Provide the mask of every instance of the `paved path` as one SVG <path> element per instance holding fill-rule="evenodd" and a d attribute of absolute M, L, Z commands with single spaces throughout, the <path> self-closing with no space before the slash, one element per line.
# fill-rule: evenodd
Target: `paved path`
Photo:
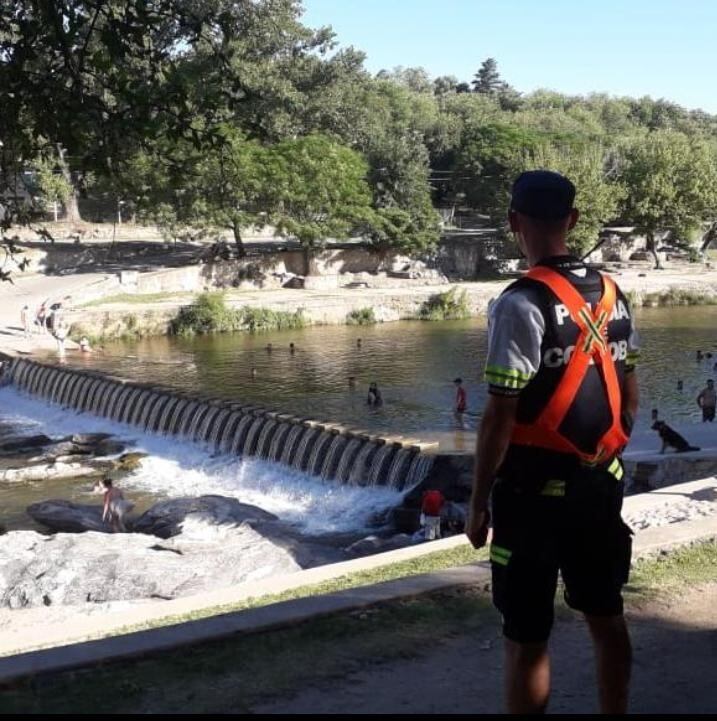
<path fill-rule="evenodd" d="M 105 280 L 108 276 L 103 273 L 90 273 L 64 276 L 24 275 L 18 273 L 13 276 L 13 283 L 7 282 L 0 283 L 0 347 L 4 352 L 27 353 L 37 351 L 56 350 L 56 343 L 49 334 L 34 334 L 28 339 L 24 338 L 20 317 L 22 307 L 27 304 L 33 315 L 43 302 L 63 301 L 66 296 L 70 296 L 69 305 L 93 286 Z"/>

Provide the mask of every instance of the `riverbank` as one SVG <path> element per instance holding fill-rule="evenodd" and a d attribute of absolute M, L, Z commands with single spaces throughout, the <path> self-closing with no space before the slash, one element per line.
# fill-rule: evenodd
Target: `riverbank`
<path fill-rule="evenodd" d="M 420 320 L 425 317 L 427 305 L 450 293 L 459 298 L 463 297 L 467 317 L 484 317 L 491 300 L 497 297 L 515 279 L 438 284 L 396 279 L 389 285 L 371 286 L 371 279 L 355 288 L 356 283 L 330 290 L 292 289 L 226 291 L 224 295 L 227 306 L 234 308 L 264 309 L 279 314 L 293 314 L 300 310 L 306 325 L 340 325 L 354 322 L 357 317 L 371 317 L 378 323 L 405 320 Z M 181 308 L 192 302 L 196 295 L 187 292 L 107 298 L 70 314 L 74 338 L 83 335 L 105 340 L 142 337 L 169 333 L 171 323 Z M 636 308 L 681 305 L 701 305 L 717 303 L 717 271 L 690 273 L 679 271 L 645 271 L 641 268 L 613 271 L 613 275 Z"/>
<path fill-rule="evenodd" d="M 17 276 L 14 285 L 0 284 L 0 325 L 6 334 L 5 351 L 16 354 L 42 352 L 54 349 L 54 341 L 48 336 L 33 335 L 26 340 L 19 325 L 20 310 L 25 303 L 33 309 L 49 298 L 70 297 L 65 318 L 73 327 L 72 336 L 78 339 L 81 335 L 106 340 L 166 334 L 180 308 L 191 303 L 204 288 L 186 278 L 191 267 L 150 273 L 153 284 L 157 284 L 157 292 L 137 294 L 124 292 L 121 285 L 112 274 L 91 273 L 60 276 Z M 224 292 L 227 305 L 234 308 L 264 309 L 278 313 L 295 313 L 300 309 L 307 325 L 347 324 L 356 318 L 371 315 L 378 323 L 420 318 L 427 302 L 439 295 L 451 292 L 464 295 L 469 316 L 484 316 L 491 299 L 497 297 L 513 279 L 438 284 L 435 280 L 391 278 L 381 275 L 362 274 L 362 281 L 334 279 L 347 284 L 330 289 L 310 288 L 229 289 Z M 649 270 L 644 266 L 613 269 L 611 273 L 636 306 L 707 304 L 717 302 L 717 270 L 686 265 L 660 271 Z"/>

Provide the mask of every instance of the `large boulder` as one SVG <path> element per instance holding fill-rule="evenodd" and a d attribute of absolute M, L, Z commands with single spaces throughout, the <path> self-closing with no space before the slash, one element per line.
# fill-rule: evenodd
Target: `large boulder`
<path fill-rule="evenodd" d="M 166 539 L 181 534 L 187 523 L 203 523 L 209 526 L 224 526 L 233 527 L 246 522 L 260 523 L 277 521 L 276 516 L 252 505 L 242 503 L 235 499 L 221 496 L 208 495 L 191 498 L 177 498 L 157 503 L 134 521 L 130 520 L 126 524 L 131 531 Z M 103 506 L 78 504 L 62 499 L 52 499 L 27 506 L 27 513 L 37 522 L 56 532 L 75 533 L 89 531 L 111 533 L 111 526 L 101 520 Z"/>
<path fill-rule="evenodd" d="M 266 538 L 247 524 L 239 526 L 213 526 L 196 522 L 189 532 L 165 541 L 142 534 L 112 534 L 96 533 L 43 535 L 30 531 L 15 531 L 5 534 L 0 545 L 0 606 L 14 608 L 61 604 L 79 604 L 142 599 L 168 599 L 205 592 L 300 569 L 290 552 Z"/>
<path fill-rule="evenodd" d="M 172 499 L 155 504 L 132 524 L 132 529 L 136 532 L 145 533 L 164 538 L 169 538 L 180 534 L 186 521 L 200 521 L 216 525 L 237 525 L 247 522 L 257 522 L 276 521 L 277 517 L 255 506 L 242 503 L 235 499 L 216 495 L 205 495 L 192 498 L 180 498 Z"/>
<path fill-rule="evenodd" d="M 374 535 L 370 535 L 353 543 L 345 549 L 348 555 L 352 557 L 360 557 L 395 550 L 409 546 L 414 545 L 416 542 L 411 535 L 405 534 L 398 534 L 390 537 L 382 537 Z"/>
<path fill-rule="evenodd" d="M 29 516 L 39 523 L 56 532 L 79 533 L 87 531 L 93 531 L 109 533 L 111 529 L 110 525 L 102 522 L 102 505 L 90 505 L 78 504 L 62 499 L 54 499 L 31 504 L 26 510 Z"/>
<path fill-rule="evenodd" d="M 52 439 L 44 435 L 37 435 L 33 436 L 11 438 L 0 443 L 0 455 L 16 454 L 18 452 L 27 451 L 43 447 L 53 443 Z"/>

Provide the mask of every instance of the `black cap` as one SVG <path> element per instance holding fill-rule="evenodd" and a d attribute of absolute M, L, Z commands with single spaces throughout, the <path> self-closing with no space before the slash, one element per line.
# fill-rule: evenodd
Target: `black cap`
<path fill-rule="evenodd" d="M 576 190 L 572 182 L 557 172 L 542 170 L 523 172 L 514 182 L 512 190 L 511 209 L 534 218 L 549 220 L 559 220 L 567 217 L 573 208 Z"/>

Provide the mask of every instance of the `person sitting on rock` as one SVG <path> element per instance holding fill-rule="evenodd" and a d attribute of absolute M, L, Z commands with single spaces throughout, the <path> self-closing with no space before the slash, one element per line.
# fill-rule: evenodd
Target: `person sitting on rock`
<path fill-rule="evenodd" d="M 134 506 L 134 504 L 124 499 L 123 492 L 118 488 L 113 486 L 113 482 L 111 478 L 105 477 L 102 482 L 105 488 L 102 521 L 110 520 L 113 532 L 126 532 L 126 528 L 124 522 L 124 517 Z"/>
<path fill-rule="evenodd" d="M 441 513 L 445 500 L 443 495 L 440 490 L 432 489 L 425 491 L 422 498 L 421 515 L 421 524 L 424 529 L 424 537 L 426 541 L 441 539 Z"/>

